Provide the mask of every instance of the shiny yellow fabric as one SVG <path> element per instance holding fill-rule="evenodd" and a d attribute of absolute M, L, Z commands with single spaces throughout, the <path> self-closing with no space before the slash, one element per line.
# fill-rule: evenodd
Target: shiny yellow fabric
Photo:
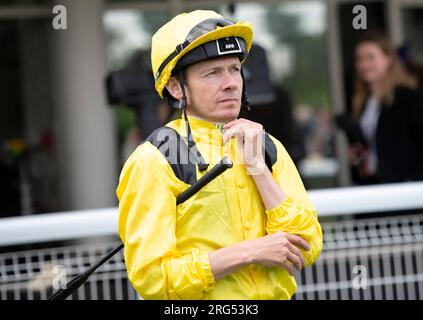
<path fill-rule="evenodd" d="M 214 280 L 209 263 L 208 252 L 246 240 L 261 237 L 267 234 L 282 231 L 300 235 L 310 243 L 311 251 L 303 252 L 307 265 L 314 263 L 322 250 L 322 232 L 314 207 L 310 202 L 293 162 L 280 142 L 272 137 L 277 147 L 278 160 L 273 167 L 273 175 L 288 197 L 277 207 L 270 210 L 265 209 L 252 177 L 248 175 L 243 164 L 237 163 L 191 198 L 176 207 L 176 197 L 189 186 L 175 177 L 169 164 L 157 148 L 148 142 L 141 144 L 127 160 L 121 173 L 117 194 L 119 201 L 119 234 L 125 246 L 125 258 L 129 279 L 136 290 L 145 299 L 290 299 L 296 289 L 296 281 L 284 269 L 277 267 L 265 267 L 258 265 L 248 265 L 218 281 Z M 196 118 L 188 117 L 197 147 L 206 161 L 210 163 L 209 169 L 226 154 L 236 161 L 237 152 L 236 138 L 222 148 L 222 136 L 212 123 Z M 186 137 L 184 121 L 179 119 L 166 124 Z M 197 178 L 203 174 L 197 171 Z"/>

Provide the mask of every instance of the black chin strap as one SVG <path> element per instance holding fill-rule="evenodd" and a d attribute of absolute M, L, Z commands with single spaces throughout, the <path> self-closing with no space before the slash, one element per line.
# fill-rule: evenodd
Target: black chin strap
<path fill-rule="evenodd" d="M 186 129 L 187 135 L 187 141 L 189 153 L 194 157 L 195 161 L 198 165 L 199 171 L 203 171 L 207 169 L 209 164 L 205 162 L 201 154 L 198 150 L 194 141 L 186 112 L 187 105 L 185 92 L 184 85 L 185 87 L 184 78 L 181 70 L 179 74 L 181 88 L 182 92 L 182 97 L 179 103 L 179 108 L 183 109 L 183 113 L 185 120 Z"/>
<path fill-rule="evenodd" d="M 241 108 L 247 108 L 250 112 L 251 108 L 251 105 L 249 100 L 247 91 L 246 80 L 244 76 L 243 70 L 241 67 L 241 74 L 243 82 L 242 96 L 241 101 Z"/>

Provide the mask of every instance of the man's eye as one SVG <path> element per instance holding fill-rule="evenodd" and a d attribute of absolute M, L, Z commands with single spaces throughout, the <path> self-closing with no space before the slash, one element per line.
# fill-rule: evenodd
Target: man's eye
<path fill-rule="evenodd" d="M 240 70 L 240 68 L 238 67 L 233 67 L 233 71 L 235 72 L 239 72 Z"/>
<path fill-rule="evenodd" d="M 216 71 L 212 71 L 210 72 L 209 72 L 205 75 L 207 76 L 211 76 L 216 74 Z"/>

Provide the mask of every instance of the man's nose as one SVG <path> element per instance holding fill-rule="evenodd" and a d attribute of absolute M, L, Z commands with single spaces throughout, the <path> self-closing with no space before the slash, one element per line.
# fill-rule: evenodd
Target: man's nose
<path fill-rule="evenodd" d="M 227 70 L 224 74 L 222 81 L 222 84 L 223 90 L 234 90 L 237 88 L 238 84 L 237 79 L 236 80 L 237 75 L 232 73 L 228 71 Z"/>

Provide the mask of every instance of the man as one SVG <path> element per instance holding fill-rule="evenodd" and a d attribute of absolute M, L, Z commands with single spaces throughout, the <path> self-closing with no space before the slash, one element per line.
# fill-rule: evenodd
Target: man
<path fill-rule="evenodd" d="M 260 124 L 244 119 L 237 119 L 241 106 L 246 107 L 248 102 L 241 66 L 251 47 L 253 33 L 251 24 L 242 22 L 235 23 L 212 11 L 197 11 L 178 15 L 156 32 L 152 40 L 152 63 L 156 89 L 160 95 L 168 98 L 171 104 L 183 109 L 183 118 L 171 122 L 154 132 L 134 152 L 125 163 L 117 190 L 119 201 L 119 234 L 125 246 L 125 258 L 129 279 L 139 294 L 145 299 L 290 299 L 296 289 L 294 272 L 315 262 L 322 249 L 322 234 L 315 210 L 309 200 L 295 166 L 281 143 L 266 133 Z M 177 206 L 176 198 L 225 155 L 229 156 L 235 165 L 212 181 L 187 201 Z M 180 150 L 188 150 L 190 161 L 182 163 L 182 158 Z"/>

